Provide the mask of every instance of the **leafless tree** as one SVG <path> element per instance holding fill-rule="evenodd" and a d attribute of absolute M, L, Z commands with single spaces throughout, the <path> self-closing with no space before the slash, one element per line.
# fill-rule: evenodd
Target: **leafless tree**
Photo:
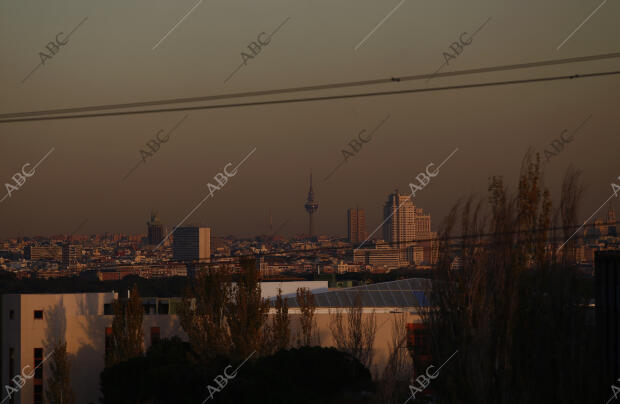
<path fill-rule="evenodd" d="M 53 348 L 53 352 L 51 357 L 50 370 L 51 376 L 47 379 L 45 396 L 48 404 L 75 404 L 75 395 L 71 386 L 70 377 L 70 365 L 67 353 L 67 346 L 66 342 L 57 341 Z"/>
<path fill-rule="evenodd" d="M 288 299 L 282 297 L 282 290 L 278 288 L 278 293 L 274 306 L 275 312 L 272 317 L 270 323 L 265 324 L 265 337 L 264 350 L 263 354 L 271 354 L 288 348 L 290 343 L 290 321 L 288 311 Z"/>
<path fill-rule="evenodd" d="M 563 230 L 563 235 L 565 240 L 569 239 L 576 229 L 574 229 L 577 220 L 578 206 L 585 190 L 581 180 L 581 171 L 576 169 L 571 165 L 568 169 L 562 185 L 559 213 Z M 570 265 L 575 263 L 576 259 L 575 252 L 575 239 L 571 238 L 563 248 L 563 252 L 561 255 L 563 262 Z"/>
<path fill-rule="evenodd" d="M 318 338 L 315 315 L 316 307 L 314 296 L 308 288 L 298 288 L 296 294 L 298 305 L 301 313 L 300 317 L 301 333 L 297 333 L 297 346 L 310 346 L 317 342 L 318 345 Z"/>
<path fill-rule="evenodd" d="M 202 268 L 191 282 L 188 282 L 185 295 L 178 311 L 181 325 L 187 334 L 194 350 L 203 360 L 208 360 L 218 355 L 229 354 L 231 345 L 231 340 L 225 310 L 229 301 L 230 287 L 230 281 L 228 271 L 223 269 Z"/>
<path fill-rule="evenodd" d="M 230 330 L 230 334 L 235 355 L 241 357 L 246 357 L 254 351 L 263 351 L 261 344 L 265 341 L 264 334 L 264 326 L 267 319 L 269 308 L 269 304 L 266 300 L 262 298 L 260 284 L 258 277 L 258 269 L 256 268 L 255 261 L 250 259 L 242 259 L 240 263 L 241 267 L 241 272 L 231 297 L 227 304 L 226 309 L 227 318 Z"/>
<path fill-rule="evenodd" d="M 378 398 L 381 403 L 394 404 L 402 404 L 408 395 L 408 386 L 413 374 L 413 363 L 412 358 L 407 351 L 407 344 L 406 313 L 400 313 L 393 316 L 391 324 L 391 336 L 388 345 L 388 359 L 385 367 L 378 381 Z"/>
<path fill-rule="evenodd" d="M 481 204 L 471 198 L 454 206 L 443 224 L 440 258 L 434 275 L 430 309 L 421 313 L 430 334 L 433 362 L 440 363 L 458 349 L 459 353 L 432 384 L 444 402 L 493 404 L 552 402 L 585 403 L 592 395 L 592 378 L 583 370 L 594 368 L 591 328 L 586 323 L 589 296 L 577 271 L 568 263 L 557 264 L 548 250 L 552 209 L 550 192 L 543 189 L 539 158 L 528 151 L 523 161 L 516 194 L 511 196 L 501 177 L 492 177 L 489 184 L 490 213 L 486 213 Z M 575 213 L 580 187 L 577 174 L 569 169 L 564 183 L 560 204 L 563 223 L 568 224 Z M 457 243 L 450 242 L 450 236 L 458 230 L 459 217 L 461 232 L 467 235 Z M 456 269 L 450 265 L 457 254 L 462 258 L 462 268 Z"/>
<path fill-rule="evenodd" d="M 143 341 L 144 339 L 142 326 L 144 311 L 141 298 L 138 292 L 138 288 L 135 284 L 130 292 L 130 296 L 127 300 L 117 299 L 114 303 L 114 316 L 112 324 L 111 347 L 108 355 L 106 355 L 106 366 L 111 366 L 143 354 Z"/>
<path fill-rule="evenodd" d="M 338 349 L 349 353 L 360 361 L 367 368 L 371 367 L 373 360 L 373 350 L 376 331 L 376 317 L 374 311 L 364 316 L 362 302 L 359 293 L 350 306 L 346 310 L 346 327 L 344 324 L 344 314 L 342 310 L 337 310 L 333 313 L 330 313 L 330 329 L 335 342 Z"/>

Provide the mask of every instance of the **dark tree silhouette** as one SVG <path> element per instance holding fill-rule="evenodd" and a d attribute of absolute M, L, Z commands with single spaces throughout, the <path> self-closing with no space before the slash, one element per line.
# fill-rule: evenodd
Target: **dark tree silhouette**
<path fill-rule="evenodd" d="M 106 355 L 106 366 L 110 366 L 129 359 L 143 355 L 143 339 L 144 339 L 142 326 L 144 311 L 141 298 L 138 292 L 138 288 L 135 284 L 130 293 L 130 297 L 126 300 L 118 299 L 114 302 L 114 316 L 112 324 L 112 334 L 110 340 L 110 350 L 108 355 Z"/>
<path fill-rule="evenodd" d="M 490 214 L 485 214 L 481 204 L 470 199 L 455 206 L 446 219 L 442 232 L 441 254 L 431 292 L 431 307 L 422 310 L 425 323 L 430 333 L 433 363 L 438 366 L 458 349 L 458 353 L 433 382 L 433 389 L 444 402 L 493 404 L 554 402 L 577 403 L 589 402 L 595 395 L 594 331 L 587 319 L 592 291 L 587 289 L 588 284 L 566 257 L 574 253 L 565 249 L 559 252 L 549 249 L 556 243 L 548 229 L 554 215 L 549 191 L 543 189 L 538 156 L 527 153 L 523 162 L 516 195 L 511 197 L 500 177 L 492 177 L 489 188 Z M 569 170 L 562 191 L 559 214 L 564 225 L 573 224 L 580 194 L 577 173 Z M 460 233 L 469 235 L 458 243 L 448 243 L 448 238 L 456 229 L 460 217 Z M 462 260 L 462 266 L 453 266 L 457 254 Z M 492 236 L 483 236 L 490 229 Z"/>

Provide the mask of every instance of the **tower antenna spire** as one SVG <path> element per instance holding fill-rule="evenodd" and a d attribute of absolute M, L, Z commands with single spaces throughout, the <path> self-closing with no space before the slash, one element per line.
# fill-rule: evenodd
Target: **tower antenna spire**
<path fill-rule="evenodd" d="M 313 215 L 318 209 L 318 202 L 314 198 L 314 193 L 312 183 L 312 173 L 310 173 L 309 182 L 309 190 L 306 202 L 304 206 L 308 214 L 309 219 L 308 224 L 308 236 L 311 237 L 313 236 Z"/>

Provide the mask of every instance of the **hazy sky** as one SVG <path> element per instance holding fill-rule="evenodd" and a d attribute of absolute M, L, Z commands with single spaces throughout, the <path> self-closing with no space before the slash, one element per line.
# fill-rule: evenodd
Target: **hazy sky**
<path fill-rule="evenodd" d="M 431 162 L 438 164 L 456 148 L 460 149 L 413 202 L 432 214 L 434 229 L 458 198 L 474 193 L 484 196 L 489 175 L 504 175 L 512 184 L 528 145 L 542 151 L 565 130 L 571 132 L 591 115 L 572 142 L 546 166 L 546 183 L 557 196 L 563 174 L 570 163 L 583 170 L 588 189 L 579 214 L 585 219 L 611 195 L 611 183 L 619 176 L 620 74 L 593 78 L 361 98 L 196 111 L 0 124 L 0 183 L 12 183 L 11 177 L 26 163 L 33 165 L 54 148 L 24 185 L 0 203 L 0 237 L 70 232 L 87 219 L 80 232 L 144 232 L 151 208 L 159 210 L 162 221 L 172 228 L 208 194 L 207 183 L 230 162 L 234 166 L 256 148 L 234 177 L 187 220 L 212 227 L 214 234 L 255 235 L 266 231 L 269 208 L 276 226 L 290 218 L 282 233 L 287 236 L 305 231 L 308 222 L 304 207 L 310 171 L 314 173 L 317 201 L 316 228 L 322 234 L 346 234 L 346 209 L 356 205 L 367 210 L 367 230 L 371 231 L 382 221 L 382 205 L 395 188 L 409 194 L 408 184 Z M 7 113 L 254 91 L 431 73 L 444 63 L 444 54 L 463 32 L 472 33 L 490 17 L 490 21 L 442 72 L 620 52 L 620 2 L 606 2 L 560 48 L 556 49 L 602 2 L 598 0 L 566 1 L 487 1 L 345 0 L 279 1 L 215 0 L 64 1 L 9 1 L 0 2 L 0 114 Z M 547 67 L 395 83 L 384 85 L 257 98 L 263 100 L 418 88 L 620 70 L 620 58 Z M 342 160 L 342 149 L 363 130 L 369 132 L 389 115 L 388 119 L 357 155 L 349 159 L 327 182 L 322 181 Z M 286 21 L 267 45 L 225 84 L 224 80 L 242 63 L 242 54 L 261 32 L 271 32 Z M 62 31 L 66 35 L 87 17 L 65 45 L 23 83 L 24 78 L 40 63 L 39 52 Z M 162 130 L 162 136 L 188 114 L 157 152 L 123 181 L 123 177 L 141 159 L 140 150 Z M 396 10 L 356 50 L 354 48 L 392 11 Z"/>

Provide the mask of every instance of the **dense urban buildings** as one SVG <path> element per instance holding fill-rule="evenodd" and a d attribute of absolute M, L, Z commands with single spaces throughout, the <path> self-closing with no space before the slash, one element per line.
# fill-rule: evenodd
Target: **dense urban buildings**
<path fill-rule="evenodd" d="M 64 236 L 60 235 L 33 238 L 23 237 L 10 238 L 0 241 L 0 268 L 14 273 L 19 277 L 51 278 L 90 274 L 102 280 L 120 279 L 131 274 L 149 278 L 187 274 L 187 268 L 181 268 L 185 262 L 210 260 L 238 267 L 239 257 L 257 254 L 264 254 L 263 267 L 265 276 L 277 276 L 288 273 L 311 274 L 358 272 L 384 272 L 399 268 L 431 269 L 439 257 L 439 240 L 436 232 L 432 230 L 431 216 L 420 207 L 413 205 L 410 198 L 394 193 L 389 196 L 384 212 L 395 212 L 383 226 L 384 239 L 369 237 L 365 230 L 367 210 L 359 208 L 347 209 L 347 232 L 345 236 L 315 236 L 310 238 L 305 234 L 294 237 L 272 237 L 238 238 L 231 236 L 213 236 L 210 229 L 188 226 L 177 229 L 170 237 L 173 241 L 154 248 L 153 244 L 159 237 L 149 239 L 149 234 L 130 235 L 114 233 Z M 574 237 L 576 262 L 583 270 L 593 272 L 595 252 L 617 249 L 620 245 L 616 230 L 614 209 L 610 206 L 606 213 L 590 226 L 586 226 Z M 454 265 L 457 269 L 460 264 L 459 251 L 455 248 Z M 158 224 L 157 215 L 152 215 L 149 223 Z M 156 225 L 151 237 L 159 231 Z M 360 240 L 353 243 L 349 238 Z M 361 249 L 357 247 L 365 241 Z M 303 254 L 306 249 L 311 253 Z"/>

